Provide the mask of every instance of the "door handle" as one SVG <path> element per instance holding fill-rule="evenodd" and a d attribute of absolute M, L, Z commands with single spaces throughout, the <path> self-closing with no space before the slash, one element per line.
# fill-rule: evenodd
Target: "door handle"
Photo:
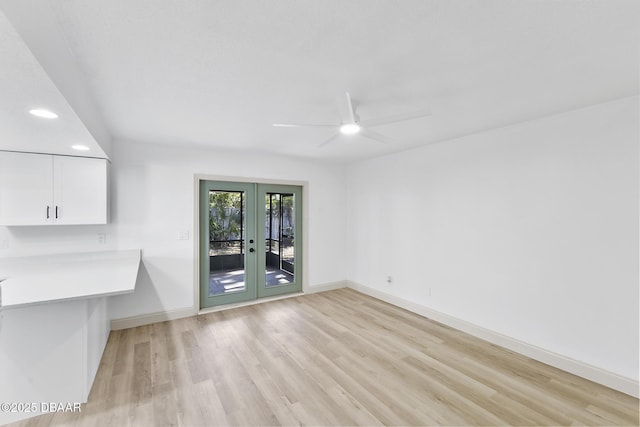
<path fill-rule="evenodd" d="M 250 248 L 249 251 L 250 252 L 252 253 L 256 251 L 255 250 L 254 248 Z"/>
<path fill-rule="evenodd" d="M 47 205 L 46 214 L 46 219 L 49 219 L 50 217 L 50 206 Z"/>

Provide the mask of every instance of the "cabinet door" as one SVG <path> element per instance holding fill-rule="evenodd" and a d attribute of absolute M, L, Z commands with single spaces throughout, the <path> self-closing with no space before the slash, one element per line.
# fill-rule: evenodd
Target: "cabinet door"
<path fill-rule="evenodd" d="M 51 223 L 53 216 L 53 206 L 52 193 L 53 189 L 52 176 L 53 156 L 47 155 L 7 152 L 0 152 L 0 225 L 39 225 Z"/>
<path fill-rule="evenodd" d="M 54 209 L 53 213 L 55 224 L 107 224 L 107 160 L 75 157 L 54 156 L 53 166 L 54 176 Z"/>

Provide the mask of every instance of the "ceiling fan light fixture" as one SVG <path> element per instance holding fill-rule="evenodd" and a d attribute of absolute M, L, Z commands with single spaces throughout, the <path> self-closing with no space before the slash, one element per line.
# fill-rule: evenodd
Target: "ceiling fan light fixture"
<path fill-rule="evenodd" d="M 356 123 L 345 123 L 340 126 L 340 132 L 345 135 L 351 135 L 356 134 L 361 130 L 360 126 Z"/>
<path fill-rule="evenodd" d="M 34 116 L 47 119 L 53 119 L 58 118 L 57 114 L 49 110 L 41 108 L 35 108 L 37 109 L 32 109 L 28 112 Z"/>

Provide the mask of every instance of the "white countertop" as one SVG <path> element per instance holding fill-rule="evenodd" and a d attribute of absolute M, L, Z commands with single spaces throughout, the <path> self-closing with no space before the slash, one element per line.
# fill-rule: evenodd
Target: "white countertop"
<path fill-rule="evenodd" d="M 0 309 L 9 309 L 30 305 L 100 297 L 134 292 L 142 251 L 137 250 L 114 251 L 48 255 L 10 258 L 0 258 Z"/>

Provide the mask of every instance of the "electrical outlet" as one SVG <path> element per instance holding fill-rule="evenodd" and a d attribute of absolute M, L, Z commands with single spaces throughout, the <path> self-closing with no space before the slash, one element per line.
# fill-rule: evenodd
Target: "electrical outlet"
<path fill-rule="evenodd" d="M 98 240 L 98 244 L 106 244 L 106 233 L 99 233 L 97 234 Z"/>
<path fill-rule="evenodd" d="M 183 231 L 179 231 L 177 237 L 178 240 L 189 240 L 190 236 L 190 232 L 187 230 Z"/>

